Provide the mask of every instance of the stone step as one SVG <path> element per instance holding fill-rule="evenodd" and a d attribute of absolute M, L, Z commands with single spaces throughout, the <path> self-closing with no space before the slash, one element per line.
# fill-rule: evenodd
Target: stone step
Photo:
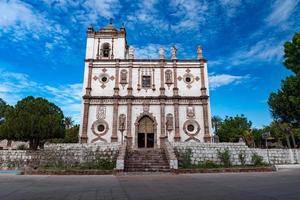
<path fill-rule="evenodd" d="M 128 172 L 170 172 L 169 166 L 165 153 L 162 149 L 143 149 L 139 150 L 129 150 L 129 152 L 127 152 L 127 154 L 125 162 L 125 171 Z"/>
<path fill-rule="evenodd" d="M 125 168 L 125 171 L 128 172 L 170 172 L 170 169 L 157 169 L 145 168 L 141 169 L 131 168 Z"/>

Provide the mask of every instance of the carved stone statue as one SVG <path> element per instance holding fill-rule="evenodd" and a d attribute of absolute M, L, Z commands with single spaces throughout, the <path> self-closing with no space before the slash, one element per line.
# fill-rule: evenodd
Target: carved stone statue
<path fill-rule="evenodd" d="M 165 51 L 163 47 L 162 46 L 159 50 L 159 53 L 160 59 L 165 59 L 165 54 L 164 56 L 165 52 Z"/>
<path fill-rule="evenodd" d="M 126 118 L 125 114 L 121 114 L 119 117 L 119 129 L 122 133 L 125 129 L 126 125 Z"/>
<path fill-rule="evenodd" d="M 171 47 L 171 59 L 176 59 L 176 54 L 177 50 L 175 46 L 175 45 Z"/>
<path fill-rule="evenodd" d="M 201 46 L 198 46 L 197 51 L 197 59 L 203 59 L 203 51 Z"/>
<path fill-rule="evenodd" d="M 171 131 L 173 130 L 173 115 L 169 113 L 168 115 L 167 113 L 166 120 L 166 130 L 170 132 Z"/>
<path fill-rule="evenodd" d="M 187 118 L 194 118 L 195 114 L 194 107 L 192 106 L 188 106 L 186 112 L 187 112 L 186 115 L 187 113 Z"/>
<path fill-rule="evenodd" d="M 133 47 L 129 47 L 129 59 L 134 59 L 134 48 Z"/>

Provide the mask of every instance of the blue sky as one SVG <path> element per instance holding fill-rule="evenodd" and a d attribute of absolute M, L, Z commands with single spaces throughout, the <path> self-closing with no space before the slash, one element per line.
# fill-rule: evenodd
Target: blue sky
<path fill-rule="evenodd" d="M 149 0 L 145 1 L 97 0 L 23 0 L 0 0 L 0 98 L 13 105 L 22 98 L 29 95 L 45 97 L 62 108 L 66 116 L 71 116 L 78 122 L 80 114 L 80 107 L 86 37 L 86 27 L 91 23 L 97 29 L 107 24 L 110 18 L 113 18 L 115 26 L 120 27 L 124 22 L 127 32 L 128 43 L 136 48 L 136 58 L 158 58 L 158 49 L 162 46 L 169 50 L 172 45 L 177 45 L 179 58 L 195 58 L 197 45 L 203 46 L 204 54 L 208 61 L 212 114 L 222 117 L 243 114 L 251 120 L 256 127 L 260 127 L 269 123 L 271 118 L 267 102 L 270 92 L 277 90 L 280 86 L 280 81 L 290 73 L 282 66 L 283 56 L 283 47 L 284 42 L 291 39 L 294 33 L 300 31 L 300 5 L 299 0 L 200 0 L 177 0 L 167 1 Z"/>

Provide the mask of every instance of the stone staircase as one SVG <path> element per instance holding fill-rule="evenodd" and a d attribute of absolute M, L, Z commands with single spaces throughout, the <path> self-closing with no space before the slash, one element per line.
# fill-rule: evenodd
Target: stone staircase
<path fill-rule="evenodd" d="M 159 149 L 147 149 L 129 150 L 127 151 L 127 155 L 125 161 L 125 172 L 170 172 L 169 162 L 168 164 L 167 158 L 163 149 L 157 148 Z"/>

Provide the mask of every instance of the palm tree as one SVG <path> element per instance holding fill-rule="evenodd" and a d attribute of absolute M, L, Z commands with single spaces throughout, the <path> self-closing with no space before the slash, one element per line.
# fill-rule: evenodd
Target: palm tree
<path fill-rule="evenodd" d="M 213 116 L 211 120 L 212 124 L 212 128 L 214 129 L 214 133 L 216 134 L 218 130 L 218 129 L 221 125 L 222 121 L 223 121 L 221 117 L 217 116 Z"/>
<path fill-rule="evenodd" d="M 64 124 L 66 129 L 70 129 L 73 125 L 74 121 L 73 122 L 72 117 L 65 117 L 64 120 Z"/>

